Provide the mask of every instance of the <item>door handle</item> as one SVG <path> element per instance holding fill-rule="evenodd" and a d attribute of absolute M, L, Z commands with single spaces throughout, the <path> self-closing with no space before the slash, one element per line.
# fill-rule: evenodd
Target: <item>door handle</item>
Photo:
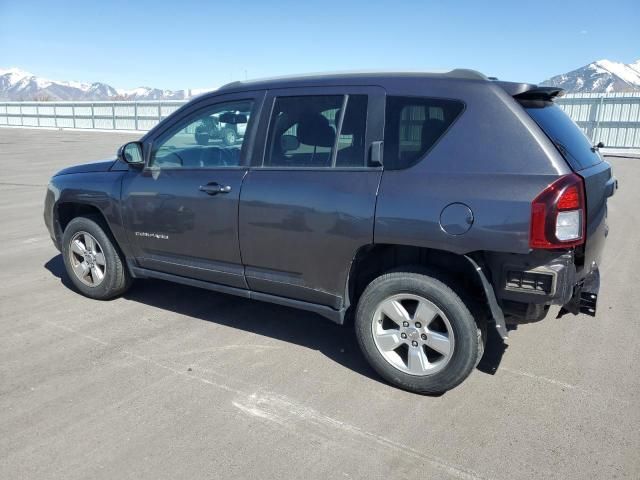
<path fill-rule="evenodd" d="M 217 183 L 213 182 L 208 184 L 199 186 L 199 190 L 210 195 L 214 195 L 224 193 L 228 193 L 231 191 L 231 187 L 227 185 L 221 185 Z"/>

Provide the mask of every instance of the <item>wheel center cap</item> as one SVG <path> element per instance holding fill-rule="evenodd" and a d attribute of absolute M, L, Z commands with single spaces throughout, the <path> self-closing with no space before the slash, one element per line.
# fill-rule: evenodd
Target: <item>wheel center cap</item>
<path fill-rule="evenodd" d="M 90 253 L 86 253 L 84 256 L 84 260 L 91 266 L 92 266 L 95 260 L 93 255 Z"/>
<path fill-rule="evenodd" d="M 407 336 L 410 340 L 417 340 L 419 337 L 419 331 L 415 328 L 411 327 L 406 330 Z"/>

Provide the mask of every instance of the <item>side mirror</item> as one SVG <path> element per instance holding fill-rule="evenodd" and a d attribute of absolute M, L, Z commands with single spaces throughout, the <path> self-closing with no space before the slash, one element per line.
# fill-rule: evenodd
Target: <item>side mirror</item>
<path fill-rule="evenodd" d="M 137 141 L 127 143 L 120 147 L 117 153 L 118 159 L 127 163 L 131 165 L 143 165 L 144 163 L 142 144 Z"/>
<path fill-rule="evenodd" d="M 383 141 L 375 141 L 371 143 L 370 162 L 370 166 L 377 167 L 383 167 L 383 155 L 384 145 Z"/>

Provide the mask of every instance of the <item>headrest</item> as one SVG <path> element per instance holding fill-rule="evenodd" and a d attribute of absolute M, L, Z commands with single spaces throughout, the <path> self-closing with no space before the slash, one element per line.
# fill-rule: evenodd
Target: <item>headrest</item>
<path fill-rule="evenodd" d="M 343 120 L 341 131 L 341 135 L 349 135 L 355 133 L 359 126 L 357 122 L 359 120 L 357 112 L 352 108 L 347 108 L 345 116 Z M 336 129 L 342 110 L 338 109 L 336 113 L 335 117 Z"/>
<path fill-rule="evenodd" d="M 329 123 L 328 119 L 319 113 L 312 113 L 304 116 L 297 126 L 297 136 L 301 143 L 308 145 L 327 147 L 333 147 L 335 140 L 335 133 L 334 129 Z"/>

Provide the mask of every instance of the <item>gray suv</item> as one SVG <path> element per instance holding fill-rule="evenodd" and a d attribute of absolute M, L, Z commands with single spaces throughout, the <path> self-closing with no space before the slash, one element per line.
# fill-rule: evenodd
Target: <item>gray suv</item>
<path fill-rule="evenodd" d="M 232 83 L 188 103 L 137 141 L 122 146 L 115 160 L 70 167 L 52 177 L 45 199 L 45 222 L 75 287 L 90 298 L 107 299 L 123 294 L 135 279 L 157 278 L 314 312 L 340 324 L 353 324 L 364 356 L 375 370 L 391 384 L 419 393 L 441 393 L 463 382 L 480 360 L 490 328 L 506 338 L 508 324 L 543 320 L 551 305 L 561 305 L 560 313 L 595 315 L 599 281 L 598 266 L 607 234 L 607 200 L 618 188 L 610 167 L 573 122 L 553 102 L 562 89 L 494 80 L 471 70 L 456 70 L 443 74 L 358 74 L 315 76 Z M 213 119 L 245 134 L 232 142 L 207 142 L 193 134 Z"/>

